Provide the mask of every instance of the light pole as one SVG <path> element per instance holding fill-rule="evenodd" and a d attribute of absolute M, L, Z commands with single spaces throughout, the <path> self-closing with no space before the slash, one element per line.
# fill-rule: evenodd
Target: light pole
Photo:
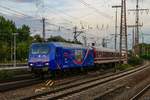
<path fill-rule="evenodd" d="M 16 67 L 16 35 L 19 33 L 15 33 L 13 34 L 14 36 L 14 53 L 13 51 L 14 57 L 13 55 L 14 59 L 13 57 L 14 62 L 13 60 L 13 66 Z"/>

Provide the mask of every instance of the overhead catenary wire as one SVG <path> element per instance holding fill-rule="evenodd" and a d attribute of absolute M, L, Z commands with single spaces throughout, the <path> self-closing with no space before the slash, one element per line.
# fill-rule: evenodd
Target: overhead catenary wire
<path fill-rule="evenodd" d="M 86 21 L 82 20 L 82 19 L 71 15 L 66 13 L 66 12 L 63 11 L 59 9 L 51 9 L 47 8 L 50 10 L 54 10 L 60 13 L 62 13 L 62 14 L 75 20 L 79 20 L 77 21 L 82 22 L 80 21 L 90 24 Z M 86 14 L 86 16 L 87 16 L 87 15 Z M 68 19 L 67 18 L 67 20 L 68 20 Z M 72 22 L 72 21 L 71 20 L 71 22 Z"/>
<path fill-rule="evenodd" d="M 103 12 L 102 12 L 98 9 L 94 7 L 90 4 L 87 3 L 83 0 L 77 0 L 85 6 L 91 9 L 92 9 L 97 13 L 106 18 L 111 19 L 112 19 L 112 16 L 109 15 Z"/>
<path fill-rule="evenodd" d="M 16 13 L 12 12 L 8 10 L 0 9 L 0 13 L 3 15 L 12 14 L 19 18 L 22 17 L 22 16 Z"/>
<path fill-rule="evenodd" d="M 41 19 L 30 15 L 28 15 L 16 10 L 14 10 L 5 6 L 0 5 L 0 8 L 2 8 L 12 12 L 16 12 L 15 13 L 23 16 L 26 17 L 33 19 L 38 19 L 36 20 L 40 19 L 39 20 Z M 48 24 L 50 25 L 59 27 L 69 30 L 63 26 L 58 25 L 50 23 Z"/>
<path fill-rule="evenodd" d="M 14 10 L 10 8 L 0 5 L 0 7 L 8 10 L 14 12 L 23 16 L 25 16 L 33 18 L 35 17 L 31 16 L 30 16 L 26 14 L 20 12 L 16 10 Z"/>

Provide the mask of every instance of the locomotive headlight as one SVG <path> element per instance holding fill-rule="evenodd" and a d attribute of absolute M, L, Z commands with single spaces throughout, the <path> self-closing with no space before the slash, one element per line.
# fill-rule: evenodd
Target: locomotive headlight
<path fill-rule="evenodd" d="M 31 66 L 33 66 L 32 62 L 30 65 Z"/>
<path fill-rule="evenodd" d="M 48 62 L 44 64 L 47 66 L 50 64 Z"/>

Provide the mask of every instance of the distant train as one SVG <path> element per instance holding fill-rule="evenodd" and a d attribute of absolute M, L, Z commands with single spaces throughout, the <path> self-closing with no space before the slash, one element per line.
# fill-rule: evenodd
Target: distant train
<path fill-rule="evenodd" d="M 90 66 L 94 67 L 95 64 L 112 63 L 119 62 L 119 58 L 120 54 L 114 50 L 113 49 L 103 48 L 89 47 L 82 46 L 84 45 L 66 43 L 58 42 L 51 42 L 49 43 L 33 43 L 30 48 L 28 63 L 29 66 L 32 71 L 37 72 L 35 71 L 46 72 L 52 72 L 52 71 L 68 69 L 75 68 L 86 68 Z"/>

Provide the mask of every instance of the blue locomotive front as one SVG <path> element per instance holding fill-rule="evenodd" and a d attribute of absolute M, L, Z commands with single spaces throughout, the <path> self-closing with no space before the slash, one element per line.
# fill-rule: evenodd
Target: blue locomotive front
<path fill-rule="evenodd" d="M 50 55 L 51 51 L 50 46 L 48 43 L 33 43 L 30 48 L 29 56 L 28 60 L 28 64 L 30 68 L 31 69 L 33 70 L 31 71 L 35 70 L 39 70 L 48 71 L 50 63 Z"/>
<path fill-rule="evenodd" d="M 29 59 L 28 64 L 32 70 L 52 71 L 57 70 L 62 70 L 68 68 L 79 68 L 83 67 L 92 66 L 94 65 L 94 52 L 92 48 L 88 47 L 83 47 L 82 45 L 66 43 L 56 42 L 52 42 L 48 43 L 33 43 L 31 46 L 29 55 Z"/>

